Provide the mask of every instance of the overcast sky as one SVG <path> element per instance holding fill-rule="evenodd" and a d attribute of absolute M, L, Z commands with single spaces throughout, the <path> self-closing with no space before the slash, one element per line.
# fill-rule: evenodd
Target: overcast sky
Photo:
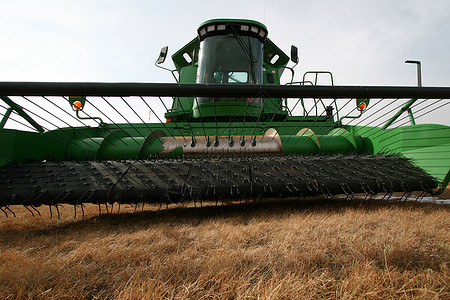
<path fill-rule="evenodd" d="M 195 37 L 198 25 L 205 20 L 221 17 L 254 19 L 263 22 L 269 28 L 269 37 L 288 54 L 291 43 L 299 47 L 301 62 L 296 68 L 298 81 L 306 70 L 329 70 L 333 72 L 336 84 L 349 85 L 416 85 L 416 67 L 403 63 L 407 59 L 421 60 L 423 64 L 423 84 L 429 86 L 450 86 L 450 0 L 384 0 L 270 1 L 266 0 L 190 1 L 159 1 L 129 0 L 125 1 L 79 0 L 0 0 L 0 42 L 0 81 L 93 81 L 116 82 L 127 81 L 174 82 L 169 73 L 155 67 L 154 63 L 162 46 L 168 46 L 171 54 Z M 173 68 L 173 63 L 167 62 L 166 67 Z"/>

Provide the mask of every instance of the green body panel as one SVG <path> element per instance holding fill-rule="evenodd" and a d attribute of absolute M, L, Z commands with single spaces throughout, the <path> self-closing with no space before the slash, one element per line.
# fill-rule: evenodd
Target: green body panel
<path fill-rule="evenodd" d="M 419 148 L 412 150 L 403 151 L 402 154 L 406 157 L 411 158 L 415 164 L 424 170 L 429 174 L 437 178 L 441 181 L 443 181 L 449 171 L 450 161 L 450 143 L 443 145 Z"/>
<path fill-rule="evenodd" d="M 198 66 L 194 64 L 194 54 L 195 50 L 199 48 L 199 42 L 197 37 L 183 47 L 174 54 L 172 56 L 172 60 L 174 64 L 179 75 L 178 81 L 181 83 L 196 83 L 197 72 Z M 194 101 L 193 97 L 181 97 L 174 100 L 171 108 L 169 112 L 165 113 L 166 119 L 170 119 L 174 121 L 186 119 L 192 115 L 192 109 Z M 190 61 L 185 60 L 187 55 L 190 59 Z"/>
<path fill-rule="evenodd" d="M 278 47 L 268 38 L 264 45 L 264 66 L 266 74 L 270 72 L 271 74 L 272 70 L 276 70 L 275 76 L 275 80 L 274 84 L 279 84 L 279 80 L 286 66 L 289 61 L 289 57 Z M 278 54 L 278 59 L 273 62 L 270 61 Z"/>
<path fill-rule="evenodd" d="M 444 125 L 432 124 L 422 124 L 420 125 L 413 125 L 388 129 L 384 129 L 376 127 L 345 127 L 352 133 L 361 137 L 364 144 L 364 150 L 368 153 L 376 154 L 378 153 L 399 154 L 411 159 L 413 163 L 441 181 L 443 181 L 449 170 L 450 162 L 450 127 Z"/>
<path fill-rule="evenodd" d="M 55 139 L 53 134 L 49 132 L 43 134 L 9 129 L 0 129 L 0 141 L 2 141 L 0 149 L 0 168 L 13 163 L 24 162 L 29 160 L 34 161 L 40 161 L 48 159 L 59 160 L 65 160 L 65 150 L 67 145 Z M 58 135 L 59 137 L 66 138 L 67 136 L 66 132 L 62 130 L 59 130 Z"/>
<path fill-rule="evenodd" d="M 258 117 L 261 113 L 261 106 L 257 104 L 249 104 L 246 102 L 218 102 L 214 103 L 203 103 L 201 107 L 201 113 L 196 105 L 193 110 L 193 118 L 201 118 L 210 117 L 214 118 L 214 116 L 221 117 L 230 117 L 228 116 L 242 117 L 244 111 L 247 117 Z"/>
<path fill-rule="evenodd" d="M 197 38 L 194 39 L 184 46 L 174 54 L 172 55 L 172 59 L 177 71 L 179 74 L 181 73 L 183 68 L 188 67 L 193 65 L 194 51 L 196 49 L 199 47 L 199 42 Z M 187 82 L 195 82 L 195 78 L 194 77 L 194 81 L 191 81 L 191 79 L 187 77 L 185 78 Z M 185 57 L 187 55 L 186 54 L 191 58 L 191 62 L 187 61 Z M 184 82 L 182 81 L 180 80 L 180 82 Z"/>

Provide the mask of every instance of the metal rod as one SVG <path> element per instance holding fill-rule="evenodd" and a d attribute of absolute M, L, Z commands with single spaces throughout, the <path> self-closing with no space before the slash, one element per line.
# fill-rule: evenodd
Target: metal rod
<path fill-rule="evenodd" d="M 121 98 L 124 102 L 133 112 L 147 128 L 152 134 L 153 132 L 153 131 L 150 126 L 146 123 L 131 105 L 122 97 Z M 157 137 L 158 141 L 162 143 L 161 139 L 160 138 L 155 135 L 155 137 Z M 141 98 L 143 101 L 142 97 Z M 132 126 L 134 127 L 133 124 Z M 140 133 L 139 130 L 138 132 Z M 131 126 L 131 123 L 130 124 Z M 137 131 L 137 128 L 136 129 Z"/>
<path fill-rule="evenodd" d="M 262 94 L 271 98 L 344 98 L 450 98 L 450 87 L 398 87 L 376 86 L 306 86 L 284 85 L 258 85 L 236 84 L 188 84 L 166 83 L 96 83 L 62 82 L 0 82 L 0 95 L 17 96 L 75 96 L 81 94 L 85 96 L 164 96 L 205 97 L 258 97 Z"/>
<path fill-rule="evenodd" d="M 208 140 L 208 139 L 205 128 L 202 115 L 200 109 L 198 109 L 199 116 L 201 123 L 202 128 L 204 133 L 205 139 L 207 142 Z M 194 97 L 194 99 L 196 103 L 197 108 L 199 108 L 199 104 L 198 99 L 197 97 Z M 194 139 L 194 135 L 192 138 Z"/>
<path fill-rule="evenodd" d="M 134 129 L 141 137 L 145 137 L 134 125 L 129 122 L 125 116 L 121 113 L 112 105 L 109 102 L 105 97 L 102 97 L 103 100 L 117 113 Z M 129 137 L 137 144 L 139 144 L 139 142 L 133 136 L 128 133 Z M 122 97 L 121 99 L 123 100 Z"/>
<path fill-rule="evenodd" d="M 374 111 L 382 112 L 387 108 L 393 103 L 399 99 L 391 99 L 392 102 L 390 103 L 386 101 L 385 102 L 381 101 L 376 102 L 376 103 L 368 108 L 366 112 L 366 116 L 369 110 Z M 354 131 L 353 134 L 355 134 L 364 128 L 365 128 L 379 120 L 379 119 L 396 110 L 402 105 L 400 104 L 382 115 L 378 117 L 361 127 Z M 377 127 L 382 125 L 384 121 L 383 121 L 371 128 L 367 131 L 364 133 L 367 134 L 375 130 L 376 131 L 368 136 L 371 136 L 376 133 L 378 133 L 379 128 Z M 343 133 L 340 134 L 336 136 L 329 136 L 323 141 L 326 141 L 331 138 L 337 139 L 339 137 L 343 135 Z M 387 103 L 381 108 L 375 108 L 380 102 Z M 360 119 L 357 123 L 352 126 L 357 126 L 364 121 L 364 119 Z M 350 125 L 351 122 L 357 119 L 350 119 L 352 120 L 345 125 Z M 381 99 L 379 100 L 383 100 L 385 99 Z"/>
<path fill-rule="evenodd" d="M 363 126 L 359 127 L 358 129 L 353 132 L 353 134 L 355 134 L 360 131 L 379 120 L 381 118 L 394 111 L 398 109 L 401 105 L 399 105 L 392 109 L 380 116 L 379 116 Z M 382 108 L 378 108 L 375 110 L 381 113 L 382 112 L 393 103 L 399 99 L 394 99 L 393 102 L 385 104 Z M 374 130 L 379 130 L 378 126 L 382 125 L 384 121 L 380 123 L 369 129 L 366 133 L 366 134 Z M 367 109 L 366 113 L 366 115 L 369 110 L 374 110 L 376 105 L 384 101 L 379 101 Z M 364 119 L 360 119 L 356 124 L 352 125 L 352 126 L 356 127 L 364 121 Z M 353 119 L 349 122 L 344 126 L 350 125 L 349 124 L 353 121 L 357 119 Z M 330 136 L 325 139 L 325 141 L 329 139 L 332 136 Z M 333 137 L 336 138 L 342 135 L 342 134 Z M 383 100 L 385 99 L 381 99 L 379 100 Z"/>
<path fill-rule="evenodd" d="M 58 120 L 61 121 L 67 125 L 72 129 L 74 128 L 71 126 L 66 122 L 52 113 L 40 106 L 35 103 L 23 95 L 22 98 L 26 100 L 39 108 L 39 109 L 48 113 L 53 117 Z M 41 120 L 57 128 L 58 128 L 58 126 L 50 121 L 38 115 L 32 111 L 28 110 L 31 114 L 41 118 Z M 72 132 L 66 128 L 61 128 L 61 130 L 74 138 L 76 138 L 76 134 Z M 83 143 L 91 147 L 93 146 L 89 144 L 82 140 Z M 64 137 L 63 138 L 68 141 L 70 142 L 72 141 Z M 59 135 L 58 133 L 59 137 L 63 137 Z"/>
<path fill-rule="evenodd" d="M 9 98 L 5 96 L 0 96 L 1 100 L 2 100 L 14 110 L 31 125 L 40 133 L 42 133 L 45 131 L 41 125 L 40 125 L 27 114 L 22 108 Z"/>
<path fill-rule="evenodd" d="M 165 104 L 162 98 L 160 96 L 159 98 L 160 100 L 166 110 L 166 111 L 169 115 L 171 120 L 174 121 L 173 117 L 171 112 Z M 183 138 L 186 143 L 187 143 L 187 141 L 182 131 L 178 125 L 174 126 L 179 132 Z M 150 109 L 152 112 L 152 110 L 145 100 L 141 97 L 141 98 L 143 101 Z M 173 138 L 175 139 L 174 135 L 172 133 Z M 156 113 L 155 116 L 157 116 Z M 171 131 L 168 132 L 171 133 Z M 174 98 L 173 100 L 175 101 Z"/>
<path fill-rule="evenodd" d="M 90 119 L 95 120 L 95 117 L 93 117 L 87 116 L 90 118 L 80 117 L 78 115 L 79 110 L 76 111 L 76 113 L 77 117 L 76 117 L 71 113 L 70 113 L 66 110 L 65 110 L 60 106 L 59 106 L 53 101 L 45 97 L 43 97 L 43 98 L 48 100 L 52 105 L 60 110 L 65 114 L 67 115 L 72 119 L 78 122 L 84 126 L 89 126 L 81 120 L 86 119 Z M 69 100 L 64 97 L 62 98 L 67 101 Z M 100 123 L 98 122 L 96 123 L 100 125 Z M 100 118 L 97 119 L 101 120 Z"/>
<path fill-rule="evenodd" d="M 365 135 L 365 138 L 368 138 L 374 136 L 372 139 L 376 139 L 380 138 L 382 142 L 383 141 L 387 139 L 381 139 L 386 133 L 387 135 L 387 131 L 383 130 L 379 130 L 378 126 L 382 125 L 380 124 L 378 124 L 370 130 L 366 132 L 366 134 L 373 130 L 374 129 L 376 129 L 374 133 L 373 131 L 370 135 Z M 423 114 L 424 115 L 435 110 L 436 109 L 431 106 L 439 102 L 442 99 L 438 99 L 433 103 L 432 104 L 427 106 L 427 107 L 420 110 L 421 111 L 427 108 L 431 108 L 427 113 Z M 409 118 L 408 116 L 404 116 L 398 120 L 398 122 L 407 119 L 405 118 Z M 405 122 L 397 125 L 400 127 L 408 123 L 408 121 Z M 394 144 L 392 143 L 389 144 L 384 146 L 385 147 L 389 147 L 387 146 Z M 446 103 L 449 104 L 450 102 Z M 422 115 L 421 116 L 418 117 L 421 117 Z"/>
<path fill-rule="evenodd" d="M 175 136 L 174 136 L 172 131 L 171 131 L 166 127 L 164 123 L 155 112 L 148 104 L 143 97 L 140 97 L 140 98 L 146 105 L 150 110 L 156 117 L 159 121 L 160 123 L 166 130 L 171 136 L 172 134 L 173 139 L 175 139 Z M 154 135 L 161 144 L 164 142 L 156 135 Z M 155 132 L 146 124 L 151 133 Z M 165 106 L 161 98 L 159 98 L 161 102 Z M 181 131 L 180 132 L 182 135 Z M 131 106 L 130 107 L 131 109 Z M 184 136 L 183 137 L 184 139 Z"/>
<path fill-rule="evenodd" d="M 251 140 L 254 139 L 256 140 L 256 136 L 255 132 L 259 122 L 260 122 L 261 116 L 263 114 L 265 106 L 266 103 L 268 98 L 264 98 L 261 109 L 261 113 L 259 114 L 254 127 L 251 134 Z M 231 119 L 230 121 L 230 128 L 231 126 Z"/>
<path fill-rule="evenodd" d="M 429 110 L 423 113 L 416 118 L 421 118 L 421 117 L 426 115 L 434 111 L 437 108 L 431 107 L 435 104 L 439 102 L 439 100 L 437 100 L 437 101 L 418 111 L 419 112 L 426 110 L 424 109 L 429 109 Z M 376 139 L 382 137 L 385 133 L 382 132 L 382 133 L 377 136 L 374 137 L 374 139 Z M 409 122 L 407 121 L 404 122 L 399 124 L 399 128 L 400 127 L 405 125 Z M 391 145 L 395 143 L 396 142 L 392 142 L 384 146 L 387 147 L 388 147 Z M 450 102 L 446 102 L 448 103 L 439 106 L 440 108 L 442 107 L 450 104 Z M 403 120 L 407 118 L 405 115 L 404 117 L 399 120 L 399 121 Z M 380 142 L 382 142 L 386 140 L 387 138 L 383 139 L 380 139 Z M 419 129 L 414 131 L 417 132 L 424 131 Z M 430 130 L 437 130 L 435 129 L 427 129 Z M 374 135 L 372 134 L 367 137 Z M 374 133 L 378 133 L 380 132 L 376 132 Z M 435 153 L 437 152 L 432 152 Z"/>
<path fill-rule="evenodd" d="M 117 129 L 123 132 L 129 136 L 131 135 L 120 126 L 116 123 L 110 118 L 101 110 L 94 105 L 93 101 L 90 101 L 86 98 L 85 97 L 86 102 L 93 106 L 94 108 L 95 109 L 108 119 L 115 127 L 114 129 Z M 106 127 L 108 131 L 109 132 L 115 137 L 125 145 L 128 146 L 128 145 L 122 138 L 118 138 L 118 137 L 114 132 L 113 130 L 109 129 Z M 88 114 L 87 115 L 86 111 L 83 111 L 83 113 L 93 120 L 96 120 Z M 116 147 L 116 145 L 110 141 L 109 142 L 109 143 Z M 105 102 L 106 100 L 102 98 Z M 64 98 L 67 100 L 65 97 Z"/>
<path fill-rule="evenodd" d="M 6 111 L 0 123 L 0 128 L 4 128 L 5 125 L 11 114 L 13 110 L 10 106 Z"/>
<path fill-rule="evenodd" d="M 79 132 L 76 128 L 72 126 L 63 119 L 60 117 L 41 106 L 35 103 L 29 99 L 25 97 L 22 97 L 37 107 L 42 111 L 46 112 L 47 113 L 56 119 L 60 121 L 76 132 Z M 101 144 L 97 142 L 97 141 L 90 137 L 88 137 L 83 131 L 83 135 L 91 140 L 95 143 L 99 145 Z M 43 98 L 47 100 L 49 102 L 53 104 L 57 107 L 59 108 L 58 106 L 53 103 L 47 98 L 44 96 Z M 93 146 L 86 143 L 86 144 L 91 147 Z M 45 119 L 42 120 L 46 121 Z M 74 136 L 73 134 L 70 135 Z"/>
<path fill-rule="evenodd" d="M 285 142 L 287 142 L 292 136 L 297 134 L 297 132 L 298 128 L 302 125 L 305 119 L 304 117 L 296 126 L 293 131 L 291 131 L 290 135 L 288 137 Z M 309 114 L 317 105 L 316 103 L 314 106 L 313 105 L 307 113 L 306 111 L 306 117 L 310 115 Z M 321 114 L 316 116 L 316 118 L 313 123 L 320 117 L 321 117 L 324 112 L 324 110 Z"/>
<path fill-rule="evenodd" d="M 23 126 L 32 130 L 36 128 L 34 128 L 16 119 L 11 117 L 9 119 Z M 47 137 L 51 138 L 56 141 L 64 144 L 68 144 L 67 143 L 54 137 L 50 135 L 47 135 Z M 57 133 L 54 134 L 68 142 L 70 142 L 70 140 L 61 135 Z M 42 127 L 43 129 L 49 131 L 49 129 L 45 127 Z M 0 105 L 1 108 L 5 108 L 4 106 Z M 37 115 L 30 111 L 30 113 L 31 113 L 37 116 Z M 57 126 L 51 123 L 50 123 L 51 125 L 55 126 Z M 18 113 L 14 111 L 17 115 L 19 115 Z"/>
<path fill-rule="evenodd" d="M 182 111 L 184 117 L 185 115 L 186 117 L 186 111 L 185 111 L 179 98 L 180 97 L 174 97 L 174 101 L 175 103 L 175 98 Z M 193 137 L 195 135 L 192 127 L 189 120 L 189 117 L 187 117 L 186 120 L 187 123 L 191 132 L 191 136 Z"/>
<path fill-rule="evenodd" d="M 382 129 L 386 129 L 387 128 L 394 122 L 406 111 L 410 112 L 409 111 L 411 110 L 411 106 L 417 101 L 417 98 L 409 101 L 389 120 L 385 124 L 382 128 Z M 412 115 L 412 113 L 411 112 L 409 115 L 410 119 Z"/>

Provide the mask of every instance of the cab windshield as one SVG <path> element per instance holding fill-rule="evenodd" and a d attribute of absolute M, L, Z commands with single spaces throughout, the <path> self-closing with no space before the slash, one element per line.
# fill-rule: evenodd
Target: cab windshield
<path fill-rule="evenodd" d="M 263 51 L 262 43 L 256 38 L 248 36 L 228 35 L 210 36 L 200 43 L 199 62 L 199 67 L 197 79 L 197 83 L 213 83 L 236 84 L 262 84 L 262 69 Z M 205 97 L 200 97 L 200 102 L 210 101 Z M 233 99 L 235 101 L 245 101 L 245 99 Z M 232 99 L 216 99 L 220 101 Z"/>

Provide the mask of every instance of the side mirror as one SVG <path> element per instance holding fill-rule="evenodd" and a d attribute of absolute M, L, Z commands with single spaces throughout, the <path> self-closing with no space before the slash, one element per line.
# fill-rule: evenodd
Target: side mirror
<path fill-rule="evenodd" d="M 298 64 L 299 60 L 298 53 L 298 48 L 296 46 L 292 45 L 291 48 L 291 61 L 295 63 L 296 64 Z"/>
<path fill-rule="evenodd" d="M 168 46 L 161 48 L 160 54 L 156 62 L 156 64 L 161 64 L 165 61 L 168 51 Z"/>
<path fill-rule="evenodd" d="M 356 99 L 356 106 L 358 110 L 362 112 L 363 111 L 368 107 L 370 100 L 370 99 L 366 98 L 368 99 L 361 98 L 360 99 Z"/>

